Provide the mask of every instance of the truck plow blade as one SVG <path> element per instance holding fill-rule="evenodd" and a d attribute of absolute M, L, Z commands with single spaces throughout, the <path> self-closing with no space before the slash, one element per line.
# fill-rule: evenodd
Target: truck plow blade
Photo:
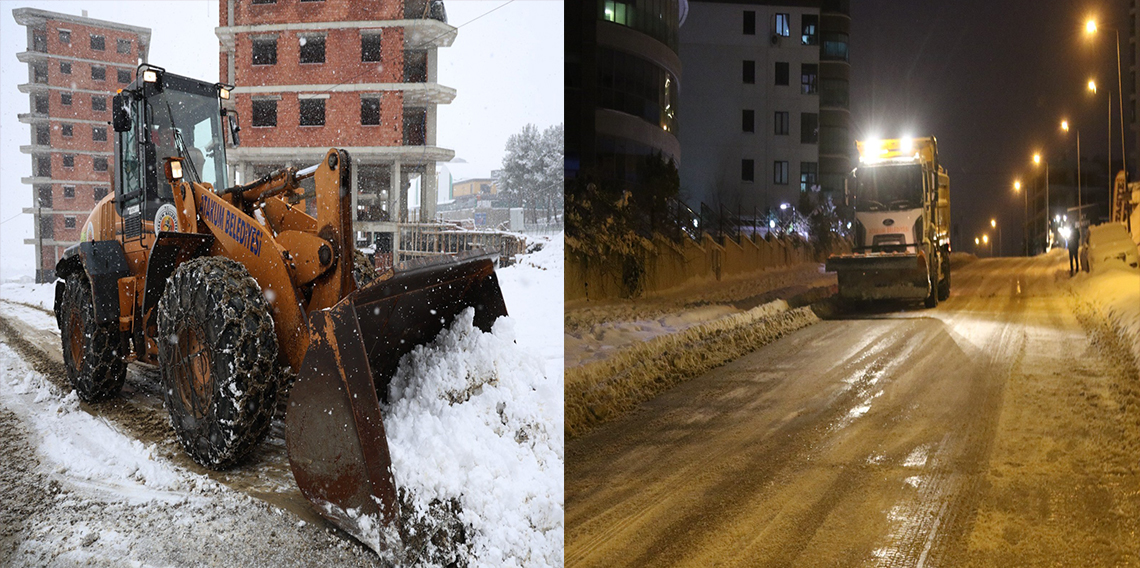
<path fill-rule="evenodd" d="M 321 515 L 378 552 L 400 549 L 403 538 L 398 498 L 380 406 L 401 357 L 416 346 L 433 340 L 458 314 L 470 307 L 475 309 L 474 325 L 487 332 L 498 317 L 506 315 L 506 308 L 494 271 L 495 255 L 479 254 L 432 262 L 417 262 L 403 267 L 348 296 L 332 308 L 309 314 L 310 344 L 290 395 L 286 417 L 286 444 L 293 474 L 302 492 Z"/>

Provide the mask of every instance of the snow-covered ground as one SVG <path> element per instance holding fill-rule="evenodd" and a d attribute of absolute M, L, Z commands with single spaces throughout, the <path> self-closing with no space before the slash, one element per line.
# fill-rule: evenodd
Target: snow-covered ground
<path fill-rule="evenodd" d="M 463 566 L 561 566 L 563 542 L 563 428 L 562 236 L 540 239 L 542 249 L 497 272 L 510 316 L 498 321 L 490 334 L 473 327 L 469 311 L 429 345 L 422 346 L 402 360 L 383 410 L 397 485 L 406 491 L 412 517 L 425 516 L 440 503 L 456 503 L 467 542 L 453 547 Z M 27 443 L 35 455 L 0 499 L 17 501 L 30 491 L 12 489 L 18 485 L 33 487 L 34 503 L 11 510 L 37 510 L 35 519 L 3 511 L 0 521 L 13 525 L 0 530 L 0 563 L 43 565 L 372 565 L 381 559 L 343 535 L 292 516 L 269 497 L 219 483 L 203 472 L 182 466 L 154 444 L 146 444 L 94 409 L 81 405 L 62 377 L 48 377 L 36 371 L 11 345 L 0 343 L 0 429 L 10 439 L 0 452 L 26 455 L 13 445 Z M 22 339 L 58 358 L 58 330 L 50 311 L 55 298 L 53 285 L 0 284 L 0 318 L 20 325 Z M 223 533 L 214 541 L 193 536 L 211 528 Z M 0 465 L 0 481 L 9 474 Z"/>
<path fill-rule="evenodd" d="M 1073 289 L 1079 298 L 1095 309 L 1109 324 L 1130 350 L 1136 362 L 1140 365 L 1140 270 L 1129 265 L 1136 262 L 1137 249 L 1122 225 L 1108 224 L 1091 228 L 1089 261 L 1091 272 L 1078 274 L 1073 279 Z"/>

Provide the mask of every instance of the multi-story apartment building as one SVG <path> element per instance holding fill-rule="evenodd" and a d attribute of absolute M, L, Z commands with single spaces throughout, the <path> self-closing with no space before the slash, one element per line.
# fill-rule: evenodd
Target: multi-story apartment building
<path fill-rule="evenodd" d="M 679 28 L 688 8 L 688 0 L 576 0 L 567 2 L 566 67 L 566 172 L 569 179 L 582 177 L 625 186 L 635 191 L 644 178 L 645 156 L 658 153 L 680 165 L 681 147 L 677 139 L 679 94 L 681 86 L 681 61 L 677 54 Z"/>
<path fill-rule="evenodd" d="M 223 82 L 236 85 L 232 104 L 239 113 L 242 130 L 241 146 L 229 151 L 231 174 L 247 182 L 284 165 L 302 167 L 318 162 L 330 147 L 346 148 L 353 160 L 352 193 L 359 244 L 375 244 L 379 255 L 399 250 L 400 223 L 433 220 L 437 195 L 436 163 L 452 159 L 454 151 L 436 146 L 436 107 L 453 101 L 457 91 L 437 83 L 437 49 L 452 45 L 457 29 L 447 24 L 441 0 L 220 0 L 220 26 L 216 32 L 221 41 L 220 76 Z M 408 219 L 408 191 L 419 192 L 418 219 Z"/>
<path fill-rule="evenodd" d="M 680 57 L 686 73 L 680 141 L 686 164 L 680 170 L 682 188 L 694 208 L 699 203 L 750 213 L 798 203 L 799 192 L 824 190 L 842 195 L 843 181 L 850 168 L 854 145 L 849 131 L 848 88 L 849 68 L 847 56 L 849 18 L 845 2 L 744 0 L 722 1 L 693 0 L 685 23 L 680 29 Z"/>
<path fill-rule="evenodd" d="M 55 278 L 54 267 L 65 249 L 79 241 L 79 229 L 97 201 L 109 193 L 111 180 L 112 145 L 110 133 L 110 97 L 132 80 L 136 67 L 147 58 L 151 33 L 149 29 L 89 18 L 29 8 L 19 8 L 12 11 L 16 21 L 27 28 L 27 49 L 17 54 L 18 60 L 28 65 L 28 81 L 17 88 L 30 96 L 30 112 L 19 115 L 19 120 L 30 126 L 30 144 L 21 146 L 21 151 L 32 157 L 32 176 L 21 179 L 34 191 L 33 207 L 24 211 L 34 216 L 35 237 L 24 242 L 35 246 L 37 262 L 36 282 L 52 282 Z"/>

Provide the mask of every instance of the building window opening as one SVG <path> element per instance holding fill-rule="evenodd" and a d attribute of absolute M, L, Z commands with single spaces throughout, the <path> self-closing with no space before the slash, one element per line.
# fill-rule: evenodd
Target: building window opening
<path fill-rule="evenodd" d="M 49 115 L 49 101 L 47 95 L 37 95 L 35 98 L 35 112 L 38 114 Z"/>
<path fill-rule="evenodd" d="M 425 51 L 404 51 L 404 83 L 422 83 L 427 81 L 428 69 L 428 53 Z"/>
<path fill-rule="evenodd" d="M 63 155 L 63 167 L 68 168 L 74 168 L 74 155 Z"/>
<path fill-rule="evenodd" d="M 75 186 L 69 186 L 63 186 L 63 197 L 70 199 L 75 197 Z"/>
<path fill-rule="evenodd" d="M 61 93 L 61 104 L 63 105 L 70 106 L 72 103 L 72 93 Z"/>
<path fill-rule="evenodd" d="M 403 116 L 403 144 L 409 146 L 419 146 L 426 145 L 426 109 L 422 108 L 405 108 Z"/>
<path fill-rule="evenodd" d="M 35 187 L 37 195 L 37 203 L 40 208 L 51 208 L 53 205 L 53 201 L 52 186 L 48 185 L 37 185 Z"/>
<path fill-rule="evenodd" d="M 124 39 L 117 39 L 117 53 L 122 54 L 127 54 L 131 53 L 131 41 Z"/>
<path fill-rule="evenodd" d="M 33 82 L 41 84 L 46 84 L 48 81 L 48 70 L 46 64 L 41 65 L 32 65 L 33 75 Z"/>
<path fill-rule="evenodd" d="M 742 79 L 744 84 L 755 84 L 755 61 L 749 60 L 744 60 L 742 67 Z"/>
<path fill-rule="evenodd" d="M 821 59 L 848 61 L 848 34 L 836 32 L 830 32 L 823 35 L 823 41 Z"/>
<path fill-rule="evenodd" d="M 774 35 L 784 37 L 790 37 L 790 14 L 784 13 L 776 13 L 774 19 L 774 29 L 773 31 Z"/>
<path fill-rule="evenodd" d="M 773 183 L 777 185 L 788 185 L 789 165 L 789 161 L 774 161 L 773 179 Z"/>
<path fill-rule="evenodd" d="M 61 127 L 61 135 L 65 137 L 73 137 L 73 125 L 69 124 L 62 124 Z"/>
<path fill-rule="evenodd" d="M 104 36 L 100 35 L 90 35 L 90 49 L 100 51 L 105 51 L 105 40 Z"/>
<path fill-rule="evenodd" d="M 74 229 L 76 226 L 76 216 L 65 216 L 64 221 L 64 229 Z"/>
<path fill-rule="evenodd" d="M 382 55 L 381 33 L 377 32 L 370 32 L 368 33 L 362 33 L 361 40 L 361 60 L 364 62 L 377 62 L 381 61 Z"/>
<path fill-rule="evenodd" d="M 37 177 L 51 177 L 51 160 L 49 156 L 39 158 L 36 162 Z"/>
<path fill-rule="evenodd" d="M 325 99 L 300 99 L 300 126 L 323 126 L 325 123 Z"/>
<path fill-rule="evenodd" d="M 106 101 L 106 97 L 100 96 L 92 96 L 91 102 L 91 106 L 93 111 L 107 111 Z"/>
<path fill-rule="evenodd" d="M 817 80 L 818 78 L 818 64 L 801 64 L 801 94 L 813 94 L 817 92 L 818 88 Z"/>
<path fill-rule="evenodd" d="M 108 171 L 108 162 L 106 157 L 94 157 L 93 160 L 93 167 L 94 171 L 99 172 L 104 172 Z"/>
<path fill-rule="evenodd" d="M 778 86 L 788 86 L 790 83 L 790 64 L 787 62 L 776 62 L 775 69 L 774 84 Z"/>
<path fill-rule="evenodd" d="M 819 136 L 819 122 L 817 113 L 801 113 L 801 143 L 808 144 L 817 144 Z"/>
<path fill-rule="evenodd" d="M 36 145 L 50 145 L 50 127 L 45 125 L 40 125 L 36 127 Z"/>
<path fill-rule="evenodd" d="M 70 45 L 71 41 L 71 32 L 68 30 L 59 30 L 59 42 L 65 45 Z"/>
<path fill-rule="evenodd" d="M 748 10 L 743 12 L 743 35 L 756 35 L 756 12 Z"/>
<path fill-rule="evenodd" d="M 755 131 L 754 118 L 755 111 L 750 109 L 744 109 L 742 112 L 742 131 L 748 133 L 752 133 Z"/>
<path fill-rule="evenodd" d="M 801 44 L 807 46 L 813 46 L 818 45 L 819 40 L 818 29 L 818 24 L 819 18 L 817 15 L 805 14 L 802 17 L 802 25 Z"/>
<path fill-rule="evenodd" d="M 71 62 L 60 62 L 60 74 L 71 74 Z"/>
<path fill-rule="evenodd" d="M 107 141 L 107 131 L 105 127 L 92 127 L 92 137 L 93 141 Z"/>
<path fill-rule="evenodd" d="M 380 99 L 375 97 L 361 97 L 361 125 L 380 125 L 381 116 L 380 107 Z"/>
<path fill-rule="evenodd" d="M 803 192 L 819 190 L 818 179 L 818 164 L 815 162 L 801 162 L 800 190 Z"/>
<path fill-rule="evenodd" d="M 93 196 L 95 201 L 97 202 L 105 197 L 109 192 L 108 187 L 95 187 L 93 191 Z"/>
<path fill-rule="evenodd" d="M 787 111 L 776 111 L 774 115 L 775 124 L 774 133 L 776 135 L 781 135 L 785 136 L 789 134 L 790 113 Z"/>
<path fill-rule="evenodd" d="M 33 32 L 32 51 L 36 52 L 45 53 L 47 52 L 46 43 L 46 34 L 42 32 Z"/>
<path fill-rule="evenodd" d="M 325 63 L 325 36 L 321 36 L 302 36 L 299 38 L 300 48 L 300 63 Z"/>
<path fill-rule="evenodd" d="M 252 40 L 252 65 L 275 65 L 277 61 L 277 38 L 256 38 Z"/>
<path fill-rule="evenodd" d="M 120 84 L 129 84 L 131 80 L 131 69 L 118 69 L 117 72 L 117 79 Z"/>
<path fill-rule="evenodd" d="M 91 79 L 99 81 L 104 81 L 106 77 L 106 68 L 101 66 L 97 66 L 93 65 L 91 68 Z"/>
<path fill-rule="evenodd" d="M 257 127 L 275 127 L 277 124 L 277 100 L 273 99 L 254 99 L 252 102 L 252 126 Z"/>
<path fill-rule="evenodd" d="M 741 180 L 744 182 L 754 182 L 754 160 L 750 159 L 742 159 L 741 164 Z"/>

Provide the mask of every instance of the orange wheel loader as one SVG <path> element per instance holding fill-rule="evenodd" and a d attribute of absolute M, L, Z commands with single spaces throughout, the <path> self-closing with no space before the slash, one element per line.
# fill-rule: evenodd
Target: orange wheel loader
<path fill-rule="evenodd" d="M 330 149 L 320 163 L 303 169 L 285 168 L 247 184 L 226 187 L 226 132 L 232 145 L 238 145 L 237 115 L 223 106 L 233 87 L 189 79 L 146 64 L 139 66 L 135 81 L 113 98 L 114 166 L 113 192 L 97 204 L 82 229 L 80 243 L 68 249 L 57 265 L 55 309 L 68 376 L 81 399 L 92 402 L 115 395 L 123 384 L 128 361 L 159 367 L 172 428 L 185 451 L 202 466 L 218 469 L 232 466 L 265 436 L 280 397 L 287 396 L 286 441 L 293 477 L 320 514 L 377 551 L 401 547 L 398 501 L 379 404 L 401 356 L 434 337 L 460 312 L 474 307 L 476 325 L 486 331 L 507 310 L 494 272 L 494 255 L 476 253 L 439 262 L 406 265 L 377 275 L 354 249 L 350 186 L 351 158 L 344 150 Z M 304 194 L 300 181 L 315 179 L 315 192 Z M 305 213 L 306 199 L 315 199 L 316 218 Z"/>

